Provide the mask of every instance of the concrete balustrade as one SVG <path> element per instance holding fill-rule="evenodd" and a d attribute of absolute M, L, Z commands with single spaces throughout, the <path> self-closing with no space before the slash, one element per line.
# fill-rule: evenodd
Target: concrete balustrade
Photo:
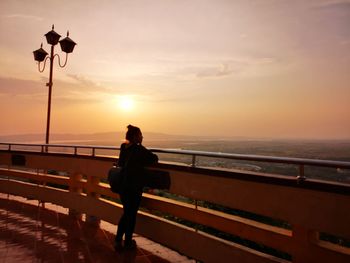
<path fill-rule="evenodd" d="M 143 194 L 142 206 L 148 210 L 139 212 L 136 232 L 193 258 L 206 262 L 290 262 L 285 259 L 263 253 L 254 249 L 225 240 L 149 213 L 155 211 L 215 229 L 224 233 L 240 237 L 277 250 L 289 254 L 292 262 L 350 262 L 350 248 L 342 246 L 319 239 L 319 233 L 324 232 L 350 240 L 350 185 L 310 180 L 301 181 L 296 178 L 284 176 L 261 174 L 253 172 L 224 171 L 160 163 L 155 168 L 169 171 L 171 182 L 169 192 L 195 200 L 205 201 L 229 208 L 242 210 L 288 223 L 292 227 L 288 229 L 270 225 L 242 217 L 187 203 L 149 194 Z M 23 196 L 57 204 L 68 208 L 73 216 L 87 215 L 87 221 L 98 224 L 100 219 L 116 224 L 122 212 L 121 205 L 110 200 L 119 198 L 117 194 L 111 192 L 108 185 L 100 181 L 106 179 L 107 173 L 115 159 L 108 157 L 24 151 L 7 150 L 0 150 L 0 192 Z M 36 169 L 64 171 L 70 175 L 67 177 L 35 172 Z M 13 155 L 23 156 L 25 163 L 21 165 L 13 165 Z M 67 186 L 68 190 L 53 187 L 49 184 Z"/>

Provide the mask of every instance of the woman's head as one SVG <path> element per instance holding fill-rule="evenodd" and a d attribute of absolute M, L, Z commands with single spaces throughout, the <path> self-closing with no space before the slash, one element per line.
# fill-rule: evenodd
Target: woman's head
<path fill-rule="evenodd" d="M 128 129 L 126 135 L 126 140 L 127 140 L 131 143 L 136 143 L 136 144 L 140 143 L 141 145 L 143 137 L 140 128 L 137 127 L 132 125 L 128 125 L 127 128 Z"/>

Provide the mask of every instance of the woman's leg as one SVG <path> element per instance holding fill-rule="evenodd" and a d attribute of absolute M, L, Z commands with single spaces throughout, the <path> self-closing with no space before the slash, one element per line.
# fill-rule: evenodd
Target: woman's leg
<path fill-rule="evenodd" d="M 120 195 L 121 200 L 123 207 L 123 213 L 120 219 L 118 224 L 117 231 L 115 239 L 116 243 L 121 243 L 124 235 L 126 231 L 127 218 L 126 217 L 127 212 L 126 210 L 128 206 L 125 201 L 128 199 L 123 196 L 125 195 Z"/>
<path fill-rule="evenodd" d="M 126 225 L 125 222 L 125 218 L 124 214 L 123 214 L 120 219 L 118 224 L 117 231 L 115 239 L 116 242 L 121 242 L 124 234 L 125 234 L 125 229 Z"/>
<path fill-rule="evenodd" d="M 136 223 L 137 212 L 139 208 L 141 200 L 142 194 L 143 193 L 135 193 L 130 197 L 127 208 L 125 231 L 125 243 L 127 244 L 131 244 L 132 238 Z"/>

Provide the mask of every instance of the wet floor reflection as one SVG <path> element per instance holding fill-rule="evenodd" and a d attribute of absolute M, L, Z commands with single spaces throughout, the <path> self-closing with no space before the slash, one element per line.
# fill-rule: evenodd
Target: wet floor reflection
<path fill-rule="evenodd" d="M 23 263 L 28 262 L 125 262 L 191 262 L 190 260 L 166 248 L 162 249 L 160 245 L 141 237 L 136 237 L 139 246 L 137 250 L 131 251 L 124 251 L 116 253 L 113 248 L 114 235 L 110 232 L 87 223 L 81 220 L 75 219 L 63 213 L 48 209 L 49 203 L 45 208 L 34 201 L 26 203 L 16 197 L 0 194 L 0 255 L 1 263 L 19 262 Z M 152 247 L 158 249 L 152 251 Z"/>

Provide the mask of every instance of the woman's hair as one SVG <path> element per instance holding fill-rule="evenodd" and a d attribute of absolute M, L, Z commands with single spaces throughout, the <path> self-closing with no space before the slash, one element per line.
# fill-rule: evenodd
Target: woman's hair
<path fill-rule="evenodd" d="M 137 127 L 132 125 L 128 125 L 127 128 L 128 129 L 126 133 L 126 140 L 127 140 L 132 143 L 135 143 L 136 141 L 137 136 L 141 133 L 141 132 L 140 128 Z"/>

